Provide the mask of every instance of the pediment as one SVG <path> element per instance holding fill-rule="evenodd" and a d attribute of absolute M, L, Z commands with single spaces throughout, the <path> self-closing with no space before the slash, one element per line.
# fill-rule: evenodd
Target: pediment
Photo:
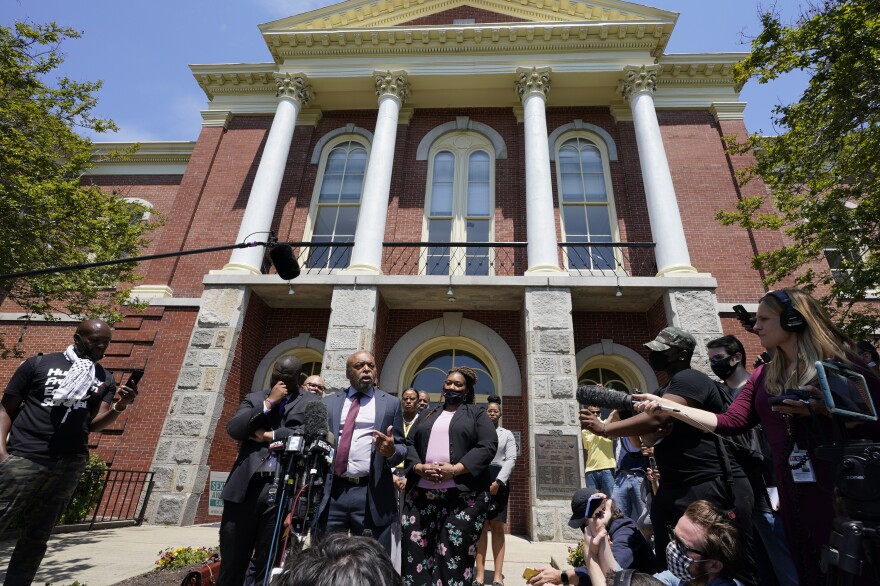
<path fill-rule="evenodd" d="M 483 19 L 497 18 L 497 22 L 571 22 L 600 21 L 659 22 L 674 23 L 678 17 L 677 13 L 619 0 L 598 0 L 589 2 L 578 0 L 347 0 L 329 6 L 260 25 L 263 34 L 295 31 L 406 26 L 452 26 L 456 14 L 472 13 L 475 24 L 489 23 Z M 448 16 L 449 22 L 441 22 Z"/>

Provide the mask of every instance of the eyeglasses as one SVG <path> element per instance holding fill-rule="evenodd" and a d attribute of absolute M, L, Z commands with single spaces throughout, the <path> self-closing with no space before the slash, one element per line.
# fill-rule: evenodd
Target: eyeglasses
<path fill-rule="evenodd" d="M 323 392 L 325 390 L 325 386 L 319 385 L 315 383 L 306 383 L 306 386 L 310 388 L 319 390 Z"/>
<path fill-rule="evenodd" d="M 699 550 L 686 546 L 676 534 L 671 526 L 667 526 L 668 535 L 670 542 L 675 543 L 676 547 L 681 551 L 685 553 L 694 553 L 708 558 L 707 554 Z"/>

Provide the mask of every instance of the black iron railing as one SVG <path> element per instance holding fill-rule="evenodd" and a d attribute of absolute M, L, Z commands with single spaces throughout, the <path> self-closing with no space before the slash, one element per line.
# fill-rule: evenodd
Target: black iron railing
<path fill-rule="evenodd" d="M 388 275 L 419 276 L 433 275 L 476 276 L 523 276 L 528 267 L 527 243 L 523 242 L 383 242 L 382 273 Z M 657 273 L 654 253 L 654 243 L 570 243 L 558 243 L 562 265 L 574 276 L 653 276 Z M 325 242 L 290 242 L 303 274 L 325 274 L 348 267 L 354 242 L 329 241 Z M 267 273 L 271 265 L 266 261 L 262 272 Z"/>
<path fill-rule="evenodd" d="M 154 483 L 154 472 L 144 471 L 108 469 L 104 474 L 102 492 L 92 513 L 89 529 L 93 528 L 95 524 L 109 521 L 120 522 L 130 522 L 133 526 L 142 524 Z"/>
<path fill-rule="evenodd" d="M 448 243 L 426 242 L 385 242 L 383 246 L 383 273 L 396 275 L 514 276 L 523 274 L 527 267 L 526 243 L 522 242 L 454 242 Z"/>
<path fill-rule="evenodd" d="M 581 276 L 620 276 L 653 277 L 657 272 L 654 250 L 655 243 L 579 243 L 567 242 L 558 244 L 563 253 L 565 265 L 570 274 Z"/>

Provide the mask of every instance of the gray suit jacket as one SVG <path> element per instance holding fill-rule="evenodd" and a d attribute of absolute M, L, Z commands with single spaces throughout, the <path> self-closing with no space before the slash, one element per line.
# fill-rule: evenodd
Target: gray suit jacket
<path fill-rule="evenodd" d="M 395 454 L 387 459 L 377 452 L 373 446 L 370 470 L 367 488 L 370 517 L 376 526 L 390 525 L 396 518 L 397 511 L 396 494 L 392 479 L 392 468 L 404 460 L 407 452 L 406 440 L 402 433 L 402 415 L 399 399 L 376 388 L 373 399 L 375 403 L 375 429 L 384 433 L 392 425 L 395 442 Z M 348 389 L 323 397 L 328 410 L 329 428 L 338 442 L 341 435 L 340 423 L 343 406 L 347 398 Z M 332 467 L 330 465 L 322 502 L 316 516 L 316 520 L 320 518 L 328 505 L 334 479 Z"/>

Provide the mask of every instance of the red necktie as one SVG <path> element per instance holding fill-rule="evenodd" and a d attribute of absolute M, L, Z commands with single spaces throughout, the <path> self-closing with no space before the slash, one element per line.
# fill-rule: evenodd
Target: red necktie
<path fill-rule="evenodd" d="M 339 441 L 337 447 L 334 464 L 334 473 L 339 476 L 343 475 L 347 469 L 349 456 L 356 419 L 360 406 L 359 402 L 364 393 L 356 392 L 352 399 L 352 403 L 346 417 L 342 433 Z"/>

